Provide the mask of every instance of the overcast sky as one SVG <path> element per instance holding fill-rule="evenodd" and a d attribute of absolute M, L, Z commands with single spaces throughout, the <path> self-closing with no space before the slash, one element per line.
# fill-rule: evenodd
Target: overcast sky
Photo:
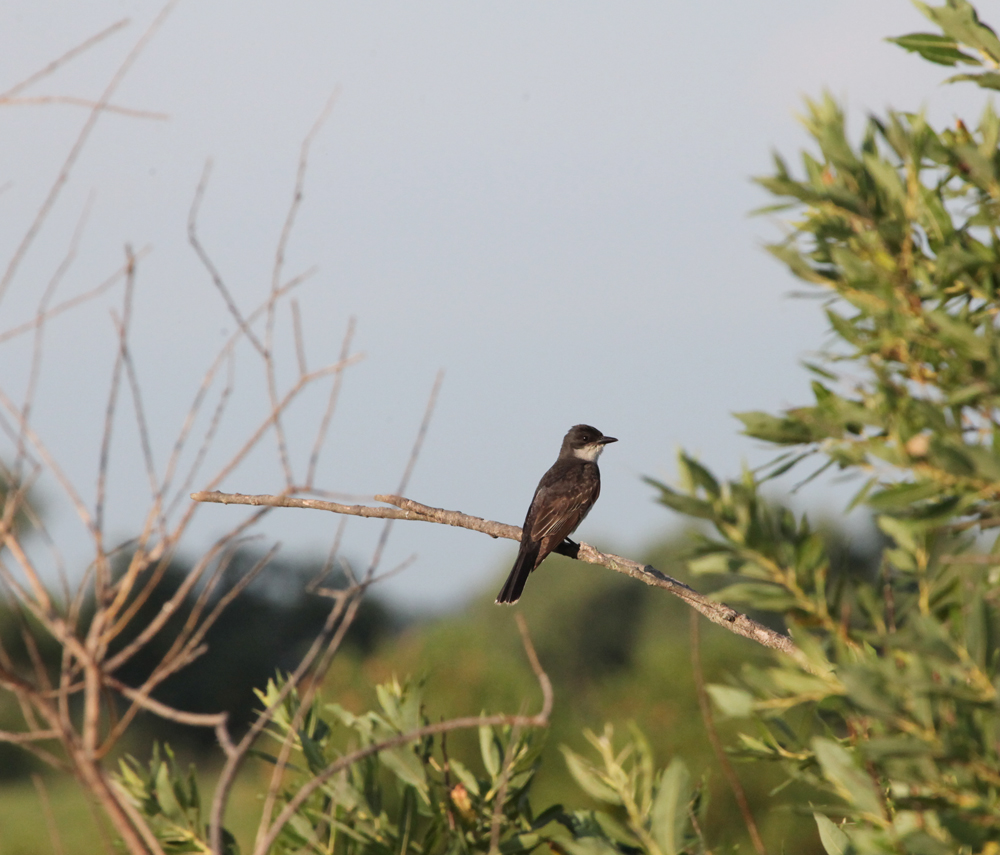
<path fill-rule="evenodd" d="M 203 372 L 234 324 L 186 239 L 187 214 L 207 159 L 213 164 L 200 216 L 201 236 L 239 305 L 249 309 L 267 295 L 277 240 L 291 199 L 300 144 L 334 92 L 335 106 L 312 147 L 302 206 L 285 265 L 289 274 L 317 267 L 298 293 L 310 366 L 335 361 L 350 317 L 358 319 L 354 350 L 365 357 L 347 372 L 318 483 L 328 490 L 362 495 L 395 490 L 438 370 L 445 376 L 429 435 L 407 492 L 418 501 L 517 524 L 569 426 L 584 421 L 621 440 L 602 457 L 603 497 L 578 534 L 598 546 L 634 556 L 677 523 L 639 478 L 673 478 L 675 450 L 683 446 L 725 477 L 764 457 L 730 413 L 795 405 L 808 400 L 808 379 L 798 362 L 824 341 L 820 305 L 788 297 L 798 286 L 761 246 L 781 233 L 775 220 L 746 216 L 769 198 L 749 180 L 768 171 L 772 148 L 793 159 L 807 138 L 795 118 L 804 97 L 828 90 L 847 101 L 855 133 L 867 112 L 926 107 L 937 122 L 978 116 L 980 92 L 939 86 L 948 70 L 927 65 L 882 39 L 931 26 L 904 0 L 609 3 L 581 0 L 273 3 L 181 0 L 129 71 L 111 102 L 167 118 L 103 115 L 0 306 L 0 330 L 28 318 L 88 210 L 77 254 L 58 292 L 67 297 L 98 284 L 121 264 L 125 245 L 151 248 L 139 265 L 132 344 L 161 469 Z M 84 39 L 125 17 L 130 24 L 18 95 L 95 99 L 161 8 L 150 2 L 7 0 L 0 8 L 0 90 L 6 90 Z M 121 291 L 51 324 L 34 425 L 84 496 L 92 496 L 115 336 L 110 312 Z M 7 104 L 0 106 L 0 256 L 6 267 L 87 118 L 86 108 L 64 104 Z M 420 608 L 451 605 L 499 583 L 517 547 L 472 533 L 416 523 L 398 523 L 383 566 L 418 557 L 383 590 L 398 603 Z M 109 532 L 126 538 L 140 525 L 149 490 L 123 420 L 108 509 Z M 321 554 L 328 548 L 338 520 L 318 512 L 274 511 L 265 528 L 290 554 Z M 250 352 L 241 350 L 233 412 L 219 440 L 231 451 L 263 412 L 264 390 Z M 88 558 L 82 531 L 51 482 L 43 486 L 46 513 L 72 567 Z M 223 484 L 235 492 L 274 492 L 282 486 L 270 444 Z M 204 507 L 185 547 L 192 556 L 244 513 L 238 508 Z M 0 346 L 3 390 L 23 393 L 29 362 L 26 338 Z M 322 397 L 297 410 L 290 430 L 299 472 L 308 456 Z M 352 520 L 343 553 L 360 565 L 370 553 L 381 527 L 375 521 Z M 836 513 L 845 495 L 819 483 L 802 501 Z"/>

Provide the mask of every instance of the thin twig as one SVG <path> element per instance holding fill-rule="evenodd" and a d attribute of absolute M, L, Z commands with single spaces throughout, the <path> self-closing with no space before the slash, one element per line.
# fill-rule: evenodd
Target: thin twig
<path fill-rule="evenodd" d="M 179 710 L 166 704 L 149 697 L 145 685 L 140 690 L 128 686 L 112 676 L 105 674 L 104 679 L 105 683 L 142 707 L 165 719 L 192 726 L 214 728 L 221 724 L 225 724 L 228 718 L 228 712 L 212 713 L 195 713 Z"/>
<path fill-rule="evenodd" d="M 38 71 L 34 73 L 0 95 L 0 100 L 9 100 L 22 91 L 47 76 L 51 75 L 61 66 L 92 47 L 130 23 L 127 17 L 118 21 L 94 35 L 89 37 L 54 60 Z"/>
<path fill-rule="evenodd" d="M 165 513 L 170 518 L 178 504 L 187 493 L 208 452 L 209 447 L 219 427 L 234 386 L 234 363 L 233 352 L 244 331 L 241 326 L 230 336 L 205 374 L 188 412 L 169 459 L 163 480 L 165 487 L 173 482 L 174 473 L 198 414 L 216 375 L 224 363 L 228 368 L 227 381 L 219 397 L 212 417 L 195 457 L 181 486 Z M 265 311 L 272 297 L 267 299 L 245 318 L 245 325 L 249 328 Z M 283 297 L 295 289 L 302 280 L 296 279 L 283 286 L 279 296 Z M 184 529 L 190 518 L 191 508 L 178 525 L 178 530 Z M 345 359 L 342 364 L 346 367 L 358 358 L 351 360 Z M 344 369 L 340 368 L 333 373 L 338 373 Z"/>
<path fill-rule="evenodd" d="M 509 782 L 514 760 L 514 753 L 515 747 L 520 737 L 521 728 L 515 725 L 510 732 L 507 746 L 504 755 L 499 782 L 494 801 L 494 808 L 491 820 L 491 830 L 489 850 L 489 855 L 499 855 L 499 843 L 504 803 L 506 799 Z M 514 617 L 523 619 L 519 613 Z"/>
<path fill-rule="evenodd" d="M 290 302 L 295 350 L 298 366 L 300 376 L 307 374 L 307 362 L 306 358 L 300 308 L 298 300 L 293 297 Z"/>
<path fill-rule="evenodd" d="M 312 680 L 304 695 L 299 700 L 298 709 L 286 736 L 282 743 L 272 771 L 271 778 L 261 811 L 256 839 L 257 843 L 266 836 L 291 752 L 294 746 L 294 739 L 301 726 L 306 712 L 309 708 L 327 670 L 347 631 L 353 622 L 361 601 L 362 585 L 343 590 L 336 599 L 325 629 L 324 635 L 336 626 L 336 631 L 325 648 L 317 647 L 317 655 L 322 654 L 316 670 L 316 678 Z M 293 684 L 291 677 L 284 688 L 290 684 L 296 689 L 306 671 L 300 670 Z M 268 722 L 277 708 L 272 706 L 268 711 Z"/>
<path fill-rule="evenodd" d="M 49 306 L 62 280 L 74 261 L 94 197 L 92 192 L 88 197 L 73 232 L 66 254 L 54 273 L 40 298 L 36 312 L 31 362 L 21 412 L 24 426 L 30 422 L 42 361 L 45 321 Z M 16 457 L 12 473 L 15 481 L 20 481 L 27 454 L 26 440 L 23 429 L 18 434 Z"/>
<path fill-rule="evenodd" d="M 102 104 L 87 99 L 71 96 L 38 96 L 25 98 L 6 98 L 0 97 L 0 105 L 7 106 L 40 106 L 58 104 L 83 107 L 135 118 L 159 120 L 166 120 L 170 118 L 168 114 L 119 106 L 111 104 Z"/>
<path fill-rule="evenodd" d="M 262 514 L 262 511 L 242 521 L 239 526 L 215 543 L 198 561 L 168 601 L 162 605 L 158 613 L 127 646 L 106 661 L 106 667 L 109 672 L 114 672 L 133 656 L 153 637 L 159 632 L 200 580 L 205 570 L 211 563 L 229 544 L 257 522 Z M 157 571 L 161 574 L 166 570 L 168 558 L 164 555 L 162 569 Z M 131 614 L 126 613 L 121 620 L 131 619 Z"/>
<path fill-rule="evenodd" d="M 128 262 L 108 278 L 93 288 L 76 296 L 69 298 L 31 320 L 0 333 L 0 344 L 36 329 L 38 326 L 65 312 L 70 310 L 81 304 L 98 296 L 116 284 L 127 274 L 129 267 Z M 148 246 L 136 253 L 133 260 L 138 261 L 145 257 L 151 250 Z"/>
<path fill-rule="evenodd" d="M 282 419 L 278 404 L 279 400 L 277 374 L 273 346 L 273 338 L 278 294 L 281 288 L 285 259 L 287 248 L 304 195 L 305 176 L 312 144 L 332 110 L 338 92 L 334 92 L 302 142 L 292 197 L 276 248 L 272 273 L 271 294 L 265 321 L 265 372 L 272 411 L 275 413 L 274 426 L 280 460 L 285 477 L 286 488 L 290 488 L 295 482 Z M 300 375 L 305 377 L 303 349 L 300 330 L 296 329 L 296 342 L 300 365 Z"/>
<path fill-rule="evenodd" d="M 119 328 L 119 343 L 113 368 L 105 411 L 105 416 L 99 457 L 93 528 L 93 535 L 97 543 L 99 557 L 95 569 L 95 595 L 99 605 L 102 601 L 105 587 L 109 583 L 108 570 L 101 559 L 104 523 L 104 510 L 106 495 L 107 478 L 114 422 L 130 324 L 135 278 L 135 262 L 133 254 L 127 253 L 126 280 L 123 296 L 123 313 Z"/>
<path fill-rule="evenodd" d="M 264 347 L 252 330 L 248 322 L 244 319 L 223 278 L 200 241 L 197 230 L 197 220 L 213 162 L 207 160 L 201 178 L 197 186 L 188 217 L 188 239 L 192 247 L 211 277 L 239 328 L 256 350 L 263 356 L 266 352 Z"/>
<path fill-rule="evenodd" d="M 328 429 L 339 398 L 344 372 L 340 371 L 335 374 L 332 383 L 326 409 L 318 427 L 317 434 L 309 460 L 305 483 L 307 487 L 311 489 L 315 483 L 316 471 L 320 454 L 327 435 Z M 355 320 L 353 316 L 349 321 L 342 343 L 338 363 L 346 365 L 350 352 L 350 347 L 355 330 Z"/>

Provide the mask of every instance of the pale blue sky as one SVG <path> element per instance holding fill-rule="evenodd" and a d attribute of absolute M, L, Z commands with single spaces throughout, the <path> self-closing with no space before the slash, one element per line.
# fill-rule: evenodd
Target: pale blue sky
<path fill-rule="evenodd" d="M 366 358 L 348 373 L 320 482 L 327 489 L 367 495 L 394 490 L 437 370 L 446 371 L 440 404 L 408 494 L 416 500 L 517 524 L 569 425 L 586 421 L 621 440 L 603 456 L 604 494 L 578 536 L 632 556 L 675 522 L 639 476 L 673 477 L 675 449 L 685 447 L 722 475 L 737 476 L 742 461 L 763 459 L 729 413 L 744 409 L 774 409 L 806 401 L 807 379 L 797 362 L 822 341 L 819 304 L 787 298 L 797 285 L 760 247 L 778 227 L 746 213 L 769 200 L 749 179 L 768 170 L 772 147 L 791 157 L 806 141 L 792 114 L 825 87 L 848 100 L 855 131 L 866 111 L 926 106 L 938 122 L 979 113 L 982 95 L 937 85 L 947 75 L 882 40 L 930 25 L 904 0 L 713 2 L 471 2 L 258 3 L 181 1 L 122 84 L 113 103 L 168 114 L 167 121 L 104 116 L 0 309 L 0 329 L 26 318 L 62 256 L 88 196 L 94 195 L 79 253 L 60 293 L 85 291 L 119 265 L 124 244 L 153 247 L 139 271 L 133 343 L 161 466 L 203 369 L 233 324 L 185 239 L 187 213 L 206 158 L 215 163 L 201 214 L 202 236 L 240 304 L 248 307 L 267 293 L 275 244 L 293 186 L 299 145 L 333 90 L 338 99 L 312 150 L 305 200 L 289 250 L 288 271 L 319 267 L 300 293 L 311 365 L 335 359 L 349 316 L 357 316 L 356 347 Z M 157 3 L 96 0 L 86 4 L 9 0 L 0 9 L 0 90 L 6 89 L 89 35 L 126 16 L 132 24 L 23 94 L 95 97 L 159 8 Z M 113 341 L 108 299 L 52 326 L 36 425 L 85 495 L 91 495 Z M 7 263 L 87 114 L 78 106 L 0 106 L 0 259 Z M 385 586 L 393 600 L 419 607 L 453 603 L 500 582 L 515 545 L 444 527 L 398 523 L 385 567 L 416 553 L 417 562 Z M 109 529 L 120 537 L 135 532 L 148 490 L 127 442 L 115 464 Z M 292 553 L 325 551 L 338 519 L 312 512 L 276 511 L 266 529 Z M 78 529 L 49 487 L 49 517 L 72 565 L 87 557 Z M 233 491 L 270 492 L 280 488 L 276 469 L 260 456 L 226 482 Z M 237 518 L 237 508 L 208 507 L 187 545 L 192 554 Z M 248 392 L 237 397 L 234 422 L 259 416 L 262 391 L 248 362 L 237 371 Z M 348 528 L 344 554 L 363 561 L 378 534 L 378 523 L 355 519 Z M 27 351 L 19 343 L 0 350 L 7 392 L 23 389 Z M 844 496 L 817 485 L 804 501 L 835 512 Z M 307 457 L 312 434 L 292 428 L 299 461 Z M 298 414 L 295 424 L 311 424 L 319 404 Z"/>

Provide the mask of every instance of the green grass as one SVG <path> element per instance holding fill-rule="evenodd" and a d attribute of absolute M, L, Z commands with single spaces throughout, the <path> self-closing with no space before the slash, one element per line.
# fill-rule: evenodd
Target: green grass
<path fill-rule="evenodd" d="M 101 812 L 99 807 L 93 806 L 75 780 L 69 776 L 51 775 L 44 778 L 44 787 L 48 796 L 58 842 L 53 841 L 40 794 L 32 780 L 21 780 L 0 785 L 0 855 L 89 855 L 118 855 L 122 850 L 114 844 L 114 833 L 102 816 L 100 825 L 94 815 Z M 259 794 L 266 790 L 267 782 L 255 761 L 250 761 L 245 772 L 238 780 L 231 797 L 225 824 L 236 836 L 242 851 L 250 851 L 259 814 Z M 207 817 L 215 782 L 215 774 L 202 777 L 203 810 Z"/>
<path fill-rule="evenodd" d="M 0 786 L 0 855 L 52 855 L 61 851 L 67 855 L 105 855 L 106 851 L 101 842 L 101 835 L 92 810 L 82 790 L 71 777 L 45 777 L 43 786 L 48 795 L 60 849 L 53 843 L 39 791 L 31 779 L 14 782 Z"/>

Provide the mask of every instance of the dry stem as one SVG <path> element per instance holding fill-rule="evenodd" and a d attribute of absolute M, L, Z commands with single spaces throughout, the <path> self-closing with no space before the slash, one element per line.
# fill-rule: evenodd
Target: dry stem
<path fill-rule="evenodd" d="M 676 596 L 714 623 L 762 645 L 793 656 L 803 662 L 801 653 L 789 637 L 765 626 L 730 607 L 702 595 L 684 583 L 660 572 L 654 567 L 619 556 L 602 552 L 586 543 L 575 544 L 568 541 L 555 550 L 561 554 L 588 563 L 602 566 L 637 579 L 648 585 L 662 588 Z M 396 506 L 389 508 L 365 505 L 349 505 L 313 499 L 303 499 L 287 496 L 251 495 L 213 491 L 195 493 L 190 497 L 197 502 L 314 509 L 347 515 L 394 520 L 413 520 L 450 525 L 484 533 L 492 537 L 521 540 L 521 527 L 484 519 L 459 512 L 424 505 L 398 495 L 375 495 L 375 500 Z"/>

